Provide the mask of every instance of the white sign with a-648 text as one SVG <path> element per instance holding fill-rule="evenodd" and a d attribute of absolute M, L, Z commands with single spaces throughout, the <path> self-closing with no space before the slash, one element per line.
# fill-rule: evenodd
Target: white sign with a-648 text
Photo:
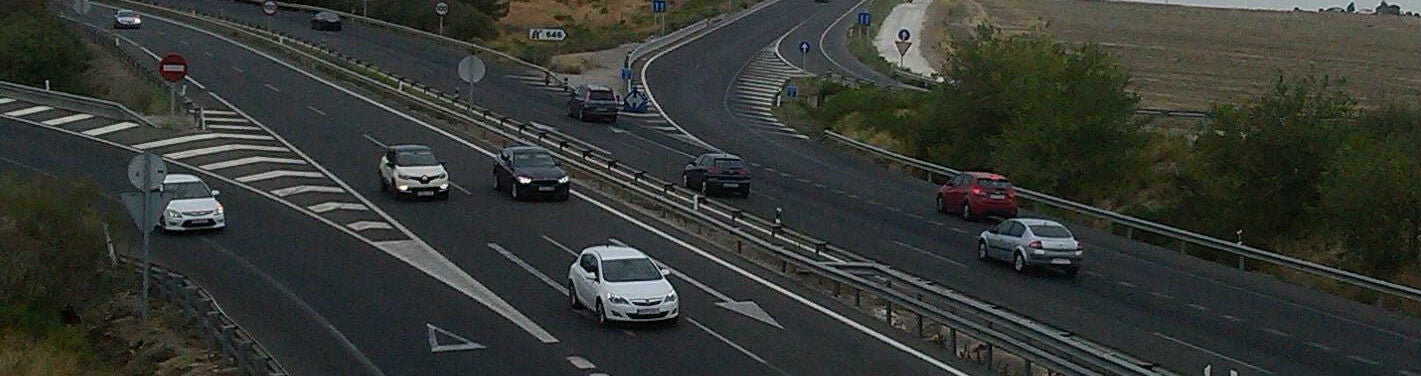
<path fill-rule="evenodd" d="M 530 28 L 528 31 L 529 39 L 537 41 L 563 41 L 566 37 L 566 31 L 562 29 L 548 28 Z"/>

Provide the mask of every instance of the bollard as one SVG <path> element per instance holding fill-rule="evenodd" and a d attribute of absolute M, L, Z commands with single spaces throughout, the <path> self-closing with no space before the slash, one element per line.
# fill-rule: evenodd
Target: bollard
<path fill-rule="evenodd" d="M 774 223 L 777 225 L 781 223 L 782 213 L 783 212 L 782 208 L 778 207 L 777 206 L 775 210 L 775 214 Z"/>
<path fill-rule="evenodd" d="M 826 251 L 827 251 L 827 247 L 828 243 L 824 241 L 820 240 L 814 240 L 814 244 L 815 254 L 817 256 Z"/>
<path fill-rule="evenodd" d="M 701 197 L 699 194 L 693 194 L 693 211 L 699 211 L 700 209 Z"/>
<path fill-rule="evenodd" d="M 738 229 L 739 218 L 743 212 L 739 209 L 731 209 L 730 211 L 731 219 L 730 217 L 732 227 Z"/>
<path fill-rule="evenodd" d="M 860 307 L 861 305 L 861 290 L 859 289 L 855 289 L 855 293 L 854 300 L 855 307 Z"/>
<path fill-rule="evenodd" d="M 949 330 L 949 337 L 950 335 L 949 344 L 951 351 L 955 354 L 957 354 L 957 332 L 956 328 L 950 327 Z"/>

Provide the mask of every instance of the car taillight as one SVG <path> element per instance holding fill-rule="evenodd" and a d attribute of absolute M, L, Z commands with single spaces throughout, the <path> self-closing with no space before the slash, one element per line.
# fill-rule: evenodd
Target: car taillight
<path fill-rule="evenodd" d="M 715 167 L 708 167 L 707 170 L 707 172 L 712 173 L 719 173 L 719 168 Z"/>
<path fill-rule="evenodd" d="M 1039 249 L 1043 249 L 1042 242 L 1040 241 L 1033 241 L 1028 244 L 1029 249 L 1030 248 Z"/>

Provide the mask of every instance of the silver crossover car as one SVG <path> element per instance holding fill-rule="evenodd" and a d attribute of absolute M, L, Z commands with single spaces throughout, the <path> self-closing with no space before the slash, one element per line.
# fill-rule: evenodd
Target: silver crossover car
<path fill-rule="evenodd" d="M 1044 267 L 1057 268 L 1072 276 L 1078 272 L 1083 260 L 1083 246 L 1066 227 L 1057 222 L 1041 219 L 1018 218 L 1002 221 L 996 226 L 981 233 L 979 237 L 978 256 L 981 260 L 994 259 L 1010 261 L 1014 270 L 1024 272 L 1035 267 Z"/>

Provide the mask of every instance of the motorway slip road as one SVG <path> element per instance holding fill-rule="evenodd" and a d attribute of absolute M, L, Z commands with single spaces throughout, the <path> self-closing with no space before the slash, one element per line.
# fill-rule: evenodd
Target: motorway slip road
<path fill-rule="evenodd" d="M 663 374 L 699 374 L 708 371 L 731 374 L 863 374 L 880 373 L 919 374 L 943 372 L 937 360 L 950 357 L 835 303 L 810 304 L 799 297 L 812 294 L 778 278 L 754 279 L 714 259 L 699 242 L 683 242 L 670 233 L 635 224 L 615 206 L 581 198 L 565 203 L 515 203 L 491 190 L 490 160 L 484 153 L 425 128 L 417 118 L 406 117 L 211 36 L 173 25 L 150 15 L 144 29 L 124 34 L 154 51 L 176 51 L 188 56 L 191 74 L 261 124 L 270 128 L 448 258 L 558 339 L 555 344 L 542 343 L 502 318 L 488 315 L 456 332 L 491 349 L 505 347 L 504 357 L 520 349 L 545 347 L 527 354 L 557 352 L 596 364 L 595 372 L 636 375 L 651 370 Z M 573 258 L 566 250 L 607 242 L 610 237 L 637 247 L 680 272 L 671 278 L 681 294 L 687 322 L 668 328 L 638 326 L 615 331 L 597 327 L 589 317 L 566 308 L 566 296 L 557 288 Z M 398 202 L 380 193 L 374 165 L 382 144 L 419 143 L 430 145 L 448 164 L 454 183 L 461 187 L 448 202 Z M 404 353 L 379 344 L 396 329 L 376 322 L 358 322 L 348 327 L 337 324 L 388 374 L 423 374 L 482 361 L 457 355 Z M 436 285 L 373 291 L 359 284 L 336 286 L 352 295 L 422 294 L 426 289 L 447 293 L 405 313 L 449 317 L 485 310 L 454 290 Z M 742 307 L 751 301 L 773 319 L 773 326 L 756 314 L 743 314 L 724 306 Z M 582 361 L 537 358 L 528 361 L 551 368 Z M 388 257 L 388 269 L 413 271 Z M 310 262 L 341 262 L 340 256 L 326 256 Z M 104 15 L 89 15 L 89 23 L 104 22 Z M 410 334 L 416 337 L 427 334 L 422 324 Z M 309 272 L 339 273 L 310 265 Z M 863 322 L 866 328 L 850 326 L 846 322 Z"/>

